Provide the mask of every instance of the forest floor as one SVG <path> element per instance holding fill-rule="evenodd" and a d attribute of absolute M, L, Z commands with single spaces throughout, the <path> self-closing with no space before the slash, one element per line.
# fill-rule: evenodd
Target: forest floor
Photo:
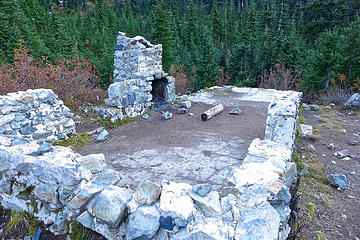
<path fill-rule="evenodd" d="M 297 137 L 296 146 L 296 152 L 297 156 L 300 160 L 298 166 L 309 171 L 310 175 L 302 177 L 299 190 L 300 196 L 299 204 L 300 210 L 300 233 L 297 239 L 355 240 L 360 240 L 360 144 L 360 111 L 343 110 L 343 107 L 327 103 L 321 103 L 319 111 L 304 111 L 301 113 L 306 124 L 312 125 L 315 130 L 314 136 L 310 139 Z M 327 179 L 327 174 L 344 174 L 347 178 L 347 190 L 341 190 L 329 185 Z M 349 158 L 340 159 L 334 156 L 335 152 L 340 151 L 345 149 L 349 150 L 350 154 Z M 331 149 L 327 146 L 332 143 L 336 148 Z M 315 207 L 315 212 L 311 214 L 311 206 Z M 313 215 L 313 219 L 311 221 L 309 215 Z"/>

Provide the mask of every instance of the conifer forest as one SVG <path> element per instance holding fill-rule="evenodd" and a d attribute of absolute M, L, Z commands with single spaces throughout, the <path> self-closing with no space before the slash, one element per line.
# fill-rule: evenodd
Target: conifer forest
<path fill-rule="evenodd" d="M 113 66 L 113 56 L 118 31 L 126 32 L 132 37 L 138 35 L 143 36 L 153 44 L 163 44 L 163 67 L 165 71 L 175 76 L 179 85 L 184 85 L 186 90 L 194 91 L 209 86 L 229 84 L 237 86 L 263 87 L 282 89 L 294 89 L 318 94 L 333 91 L 357 91 L 360 85 L 360 0 L 183 0 L 4 0 L 0 0 L 0 62 L 2 66 L 17 63 L 17 54 L 27 54 L 37 61 L 56 65 L 60 59 L 71 59 L 75 57 L 87 61 L 96 75 L 96 79 L 90 87 L 97 86 L 105 89 L 112 82 Z"/>

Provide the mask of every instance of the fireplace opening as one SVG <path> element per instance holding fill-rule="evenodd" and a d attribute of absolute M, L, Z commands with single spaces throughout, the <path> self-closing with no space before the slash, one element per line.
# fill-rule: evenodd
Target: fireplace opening
<path fill-rule="evenodd" d="M 152 90 L 151 92 L 152 96 L 152 100 L 154 103 L 155 104 L 162 104 L 166 102 L 166 98 L 165 94 L 166 90 L 166 85 L 167 87 L 168 82 L 166 78 L 161 78 L 157 79 L 154 79 L 152 82 Z"/>

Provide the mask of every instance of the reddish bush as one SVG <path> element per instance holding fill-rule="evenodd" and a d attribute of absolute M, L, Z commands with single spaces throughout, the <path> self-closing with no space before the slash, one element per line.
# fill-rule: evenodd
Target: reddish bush
<path fill-rule="evenodd" d="M 28 55 L 28 50 L 20 40 L 19 48 L 15 50 L 14 63 L 6 63 L 0 65 L 0 94 L 4 94 L 21 90 L 44 88 L 52 89 L 66 104 L 71 98 L 72 105 L 76 107 L 87 102 L 98 104 L 106 97 L 106 93 L 103 90 L 95 89 L 95 84 L 100 80 L 95 74 L 95 69 L 87 59 L 75 57 L 68 59 L 63 58 L 55 61 L 53 64 L 44 57 L 40 62 Z"/>
<path fill-rule="evenodd" d="M 191 85 L 191 84 L 194 80 L 194 79 L 187 76 L 185 72 L 185 70 L 186 70 L 184 65 L 179 65 L 177 69 L 176 70 L 174 65 L 172 65 L 169 70 L 169 72 L 175 79 L 175 89 L 177 94 L 187 94 Z"/>
<path fill-rule="evenodd" d="M 281 90 L 299 90 L 301 86 L 302 73 L 299 71 L 294 70 L 291 68 L 285 68 L 284 64 L 280 62 L 278 62 L 274 65 L 274 69 L 266 70 L 265 69 L 263 73 L 259 78 L 259 87 L 266 88 L 276 89 Z"/>
<path fill-rule="evenodd" d="M 217 76 L 217 82 L 218 86 L 223 86 L 228 84 L 230 80 L 230 78 L 227 72 L 225 72 L 224 67 L 221 67 L 221 71 Z"/>

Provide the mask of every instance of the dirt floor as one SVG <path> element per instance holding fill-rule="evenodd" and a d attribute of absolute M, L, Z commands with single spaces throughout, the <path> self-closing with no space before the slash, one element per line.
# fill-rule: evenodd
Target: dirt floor
<path fill-rule="evenodd" d="M 173 114 L 173 118 L 169 120 L 163 120 L 159 112 L 152 112 L 151 117 L 147 120 L 140 119 L 113 129 L 108 129 L 110 135 L 105 142 L 88 144 L 78 152 L 81 154 L 104 153 L 109 165 L 122 173 L 124 177 L 122 183 L 128 185 L 134 189 L 145 178 L 160 183 L 162 179 L 193 184 L 202 183 L 210 183 L 214 185 L 215 189 L 225 185 L 226 179 L 229 175 L 233 166 L 240 165 L 247 153 L 247 149 L 254 138 L 264 138 L 266 116 L 268 103 L 254 103 L 243 101 L 236 101 L 232 104 L 238 106 L 243 111 L 243 115 L 229 115 L 234 106 L 225 105 L 224 110 L 221 114 L 207 121 L 201 121 L 200 114 L 214 106 L 203 103 L 193 103 L 187 114 Z M 88 130 L 96 126 L 84 126 L 76 132 Z"/>
<path fill-rule="evenodd" d="M 306 123 L 315 127 L 315 136 L 311 139 L 306 139 L 297 137 L 297 155 L 301 160 L 299 165 L 310 172 L 310 176 L 303 176 L 299 191 L 301 195 L 299 205 L 301 209 L 301 227 L 298 239 L 360 240 L 360 145 L 355 143 L 360 141 L 360 111 L 344 111 L 342 107 L 328 104 L 322 104 L 319 111 L 303 111 L 302 114 Z M 327 174 L 344 174 L 347 178 L 347 182 L 348 190 L 339 190 L 329 185 L 326 178 Z M 332 154 L 343 149 L 348 149 L 351 156 L 347 159 L 339 159 Z M 309 215 L 311 215 L 310 205 L 315 206 L 314 218 L 310 220 Z M 335 149 L 329 149 L 328 145 L 334 143 Z"/>

